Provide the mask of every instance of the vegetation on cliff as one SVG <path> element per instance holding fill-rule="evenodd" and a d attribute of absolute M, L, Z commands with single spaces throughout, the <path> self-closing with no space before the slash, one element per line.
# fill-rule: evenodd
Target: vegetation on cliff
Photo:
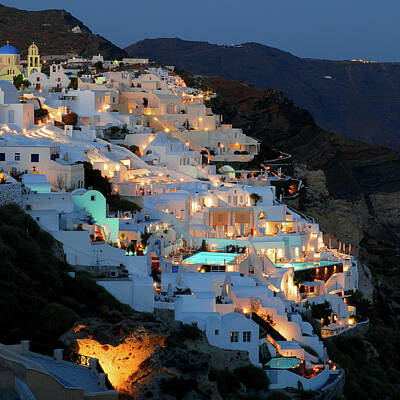
<path fill-rule="evenodd" d="M 0 4 L 0 41 L 1 45 L 8 41 L 18 49 L 23 57 L 26 56 L 29 45 L 34 41 L 38 46 L 41 55 L 58 55 L 77 54 L 89 58 L 100 53 L 108 59 L 119 59 L 127 56 L 127 53 L 103 37 L 92 33 L 90 29 L 79 20 L 66 11 L 58 9 L 35 11 L 22 10 L 5 6 Z M 81 29 L 81 33 L 75 33 L 71 29 L 77 26 Z"/>
<path fill-rule="evenodd" d="M 85 273 L 78 273 L 74 279 L 67 273 L 73 270 L 67 263 L 54 254 L 58 244 L 49 234 L 42 230 L 34 220 L 15 205 L 0 207 L 0 325 L 5 328 L 0 331 L 0 342 L 7 344 L 17 343 L 21 340 L 28 339 L 51 347 L 56 345 L 58 337 L 67 330 L 80 318 L 88 316 L 96 316 L 112 320 L 121 317 L 125 311 L 129 311 L 129 307 L 122 305 L 103 288 L 99 286 Z"/>

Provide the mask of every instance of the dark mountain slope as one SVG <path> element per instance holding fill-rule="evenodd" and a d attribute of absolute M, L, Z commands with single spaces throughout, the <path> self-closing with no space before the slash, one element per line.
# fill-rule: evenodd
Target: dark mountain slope
<path fill-rule="evenodd" d="M 7 40 L 13 45 L 18 48 L 22 56 L 26 55 L 29 45 L 34 41 L 39 47 L 41 55 L 51 55 L 76 54 L 90 57 L 96 54 L 100 53 L 108 59 L 126 57 L 125 51 L 119 48 L 101 36 L 95 34 L 79 20 L 64 10 L 26 11 L 8 7 L 0 4 L 0 44 L 3 45 Z M 72 27 L 79 26 L 82 33 L 72 33 Z"/>
<path fill-rule="evenodd" d="M 295 106 L 279 92 L 272 90 L 260 90 L 243 83 L 216 77 L 202 78 L 202 83 L 214 89 L 220 95 L 212 101 L 215 111 L 223 114 L 225 122 L 240 126 L 248 133 L 259 138 L 265 144 L 294 154 L 295 174 L 306 184 L 306 192 L 296 206 L 316 219 L 324 232 L 328 233 L 335 244 L 335 237 L 343 242 L 352 244 L 359 261 L 359 289 L 374 303 L 372 308 L 364 299 L 357 304 L 357 309 L 366 311 L 371 323 L 369 332 L 362 338 L 340 337 L 327 341 L 328 354 L 346 369 L 346 383 L 344 392 L 347 399 L 396 399 L 400 385 L 399 354 L 396 350 L 399 344 L 400 310 L 400 226 L 399 222 L 400 212 L 400 154 L 379 146 L 367 144 L 332 134 L 318 127 L 308 111 Z"/>
<path fill-rule="evenodd" d="M 201 42 L 184 41 L 179 39 L 146 39 L 130 46 L 125 49 L 132 56 L 145 56 L 165 64 L 170 64 L 189 71 L 205 75 L 216 75 L 253 84 L 259 88 L 270 88 L 283 91 L 285 95 L 294 100 L 295 104 L 308 109 L 320 126 L 350 138 L 359 139 L 369 143 L 379 144 L 400 151 L 400 63 L 367 63 L 344 61 L 331 61 L 311 59 L 303 59 L 277 49 L 255 43 L 247 43 L 236 46 L 222 46 Z"/>

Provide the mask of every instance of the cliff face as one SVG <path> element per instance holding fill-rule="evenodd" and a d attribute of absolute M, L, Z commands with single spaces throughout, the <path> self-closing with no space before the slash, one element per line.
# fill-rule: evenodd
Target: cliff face
<path fill-rule="evenodd" d="M 33 40 L 39 47 L 41 55 L 55 55 L 78 54 L 85 57 L 90 57 L 99 53 L 109 59 L 127 57 L 126 52 L 116 46 L 101 36 L 95 34 L 79 20 L 64 10 L 26 11 L 8 7 L 0 4 L 0 42 L 2 46 L 7 40 L 13 45 L 18 48 L 22 56 L 26 56 L 27 50 Z M 79 25 L 82 33 L 73 33 L 71 29 Z"/>
<path fill-rule="evenodd" d="M 281 50 L 255 43 L 246 43 L 236 46 L 221 46 L 203 42 L 184 41 L 179 39 L 146 39 L 124 49 L 132 56 L 147 57 L 167 65 L 175 65 L 179 68 L 203 75 L 215 75 L 235 80 L 248 82 L 259 88 L 269 88 L 281 90 L 299 106 L 308 109 L 317 122 L 322 127 L 350 138 L 362 140 L 368 143 L 380 144 L 393 149 L 400 150 L 400 140 L 398 136 L 400 125 L 400 106 L 398 100 L 400 93 L 400 63 L 367 63 L 344 61 L 332 61 L 312 59 L 303 59 Z"/>
<path fill-rule="evenodd" d="M 113 385 L 120 393 L 136 399 L 155 398 L 167 398 L 168 391 L 162 382 L 176 377 L 182 386 L 181 397 L 176 393 L 177 398 L 193 399 L 210 398 L 217 400 L 221 398 L 215 381 L 209 381 L 209 374 L 212 367 L 223 370 L 236 368 L 250 363 L 247 352 L 223 350 L 209 345 L 204 335 L 200 332 L 196 333 L 196 337 L 190 338 L 182 334 L 182 329 L 173 323 L 169 324 L 155 320 L 146 320 L 146 314 L 134 313 L 129 317 L 117 323 L 112 324 L 96 319 L 83 320 L 60 338 L 67 345 L 77 345 L 77 352 L 98 359 Z M 196 328 L 186 326 L 187 330 Z M 185 384 L 191 386 L 184 389 Z"/>

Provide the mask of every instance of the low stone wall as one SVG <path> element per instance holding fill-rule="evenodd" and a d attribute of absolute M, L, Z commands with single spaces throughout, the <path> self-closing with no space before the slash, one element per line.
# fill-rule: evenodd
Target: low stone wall
<path fill-rule="evenodd" d="M 0 184 L 0 206 L 9 205 L 7 204 L 15 203 L 19 206 L 21 207 L 22 205 L 22 189 L 21 184 L 17 183 L 11 183 L 7 184 Z"/>

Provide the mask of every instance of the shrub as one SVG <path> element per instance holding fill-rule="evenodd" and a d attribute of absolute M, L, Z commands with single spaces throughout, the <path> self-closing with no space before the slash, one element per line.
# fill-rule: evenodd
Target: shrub
<path fill-rule="evenodd" d="M 173 395 L 179 400 L 184 398 L 186 394 L 193 390 L 197 390 L 197 381 L 193 379 L 187 379 L 175 377 L 168 379 L 163 379 L 160 386 L 162 393 L 167 394 Z"/>
<path fill-rule="evenodd" d="M 53 335 L 60 335 L 71 328 L 76 321 L 78 320 L 79 316 L 70 308 L 61 304 L 57 303 L 49 303 L 40 313 L 39 318 L 43 328 L 46 333 Z"/>
<path fill-rule="evenodd" d="M 267 390 L 269 386 L 269 379 L 265 372 L 262 369 L 252 365 L 248 365 L 234 369 L 235 374 L 239 377 L 240 381 L 245 385 L 247 389 L 252 389 L 257 391 L 260 390 Z"/>
<path fill-rule="evenodd" d="M 209 377 L 209 381 L 216 381 L 218 390 L 221 396 L 225 397 L 229 395 L 237 393 L 240 389 L 240 385 L 239 380 L 237 375 L 231 371 L 227 370 L 224 371 L 213 368 L 210 370 Z"/>
<path fill-rule="evenodd" d="M 202 334 L 201 330 L 196 326 L 195 325 L 183 324 L 180 328 L 178 334 L 181 338 L 190 340 L 195 341 L 201 338 Z"/>

